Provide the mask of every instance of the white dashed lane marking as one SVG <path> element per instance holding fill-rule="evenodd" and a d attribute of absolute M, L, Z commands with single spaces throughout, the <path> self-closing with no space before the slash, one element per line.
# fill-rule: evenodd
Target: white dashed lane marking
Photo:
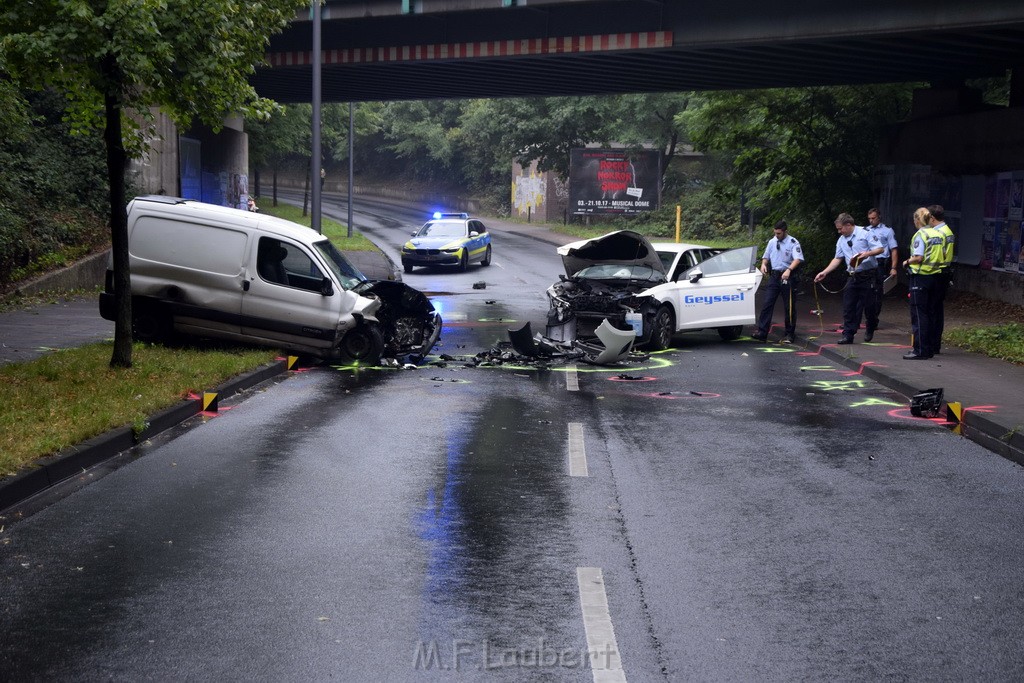
<path fill-rule="evenodd" d="M 568 391 L 579 391 L 578 375 L 576 364 L 567 366 L 566 379 L 566 387 Z"/>
<path fill-rule="evenodd" d="M 626 679 L 610 615 L 602 570 L 596 567 L 577 567 L 577 575 L 581 606 L 589 656 L 589 661 L 595 683 L 625 683 Z"/>
<path fill-rule="evenodd" d="M 589 475 L 586 457 L 583 428 L 582 423 L 568 423 L 568 440 L 569 472 L 570 476 L 579 477 L 588 477 Z"/>

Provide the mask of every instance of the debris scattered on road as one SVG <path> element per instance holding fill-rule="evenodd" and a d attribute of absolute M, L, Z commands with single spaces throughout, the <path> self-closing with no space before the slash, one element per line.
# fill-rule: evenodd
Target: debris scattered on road
<path fill-rule="evenodd" d="M 487 285 L 485 281 L 480 281 L 473 283 L 472 287 L 474 288 L 472 289 L 485 289 Z"/>

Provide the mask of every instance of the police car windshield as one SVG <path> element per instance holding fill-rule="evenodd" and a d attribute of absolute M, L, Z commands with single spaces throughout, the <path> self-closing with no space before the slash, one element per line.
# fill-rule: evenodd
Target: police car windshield
<path fill-rule="evenodd" d="M 455 238 L 467 236 L 467 230 L 465 221 L 449 220 L 441 220 L 437 221 L 431 221 L 422 226 L 416 236 L 444 237 Z"/>
<path fill-rule="evenodd" d="M 322 256 L 344 289 L 352 290 L 367 279 L 354 265 L 350 263 L 340 251 L 328 240 L 323 240 L 313 245 Z"/>
<path fill-rule="evenodd" d="M 586 267 L 577 272 L 574 277 L 593 280 L 627 280 L 661 282 L 665 280 L 664 274 L 648 266 L 636 265 L 608 264 L 601 264 Z"/>

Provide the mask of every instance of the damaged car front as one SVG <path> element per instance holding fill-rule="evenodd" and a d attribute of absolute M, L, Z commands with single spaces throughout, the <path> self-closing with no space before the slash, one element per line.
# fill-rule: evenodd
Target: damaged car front
<path fill-rule="evenodd" d="M 382 280 L 367 280 L 357 289 L 362 296 L 372 295 L 381 301 L 381 306 L 376 312 L 375 317 L 379 323 L 383 344 L 380 356 L 396 358 L 406 356 L 425 357 L 436 344 L 442 330 L 442 320 L 427 296 L 418 290 L 401 282 Z"/>
<path fill-rule="evenodd" d="M 652 350 L 668 349 L 676 333 L 714 328 L 724 341 L 740 338 L 743 326 L 755 323 L 755 293 L 761 279 L 755 246 L 722 250 L 693 245 L 677 245 L 659 250 L 642 235 L 632 231 L 617 231 L 600 237 L 568 244 L 558 249 L 566 271 L 547 291 L 550 305 L 545 336 L 563 343 L 609 345 L 603 339 L 610 332 L 633 331 L 635 345 Z M 673 274 L 666 278 L 666 263 Z"/>
<path fill-rule="evenodd" d="M 645 292 L 667 281 L 662 261 L 651 244 L 644 236 L 632 231 L 618 231 L 596 238 L 572 243 L 558 248 L 566 273 L 547 290 L 549 306 L 545 336 L 556 341 L 589 343 L 597 340 L 599 328 L 606 319 L 613 329 L 633 331 L 635 345 L 658 350 L 668 347 L 674 332 L 673 321 L 656 298 Z"/>

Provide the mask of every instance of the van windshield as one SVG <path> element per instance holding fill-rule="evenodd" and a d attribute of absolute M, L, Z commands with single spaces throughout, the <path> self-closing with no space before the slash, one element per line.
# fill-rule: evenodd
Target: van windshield
<path fill-rule="evenodd" d="M 342 287 L 347 290 L 353 289 L 367 278 L 353 265 L 345 257 L 331 242 L 325 239 L 312 245 L 322 255 Z"/>

